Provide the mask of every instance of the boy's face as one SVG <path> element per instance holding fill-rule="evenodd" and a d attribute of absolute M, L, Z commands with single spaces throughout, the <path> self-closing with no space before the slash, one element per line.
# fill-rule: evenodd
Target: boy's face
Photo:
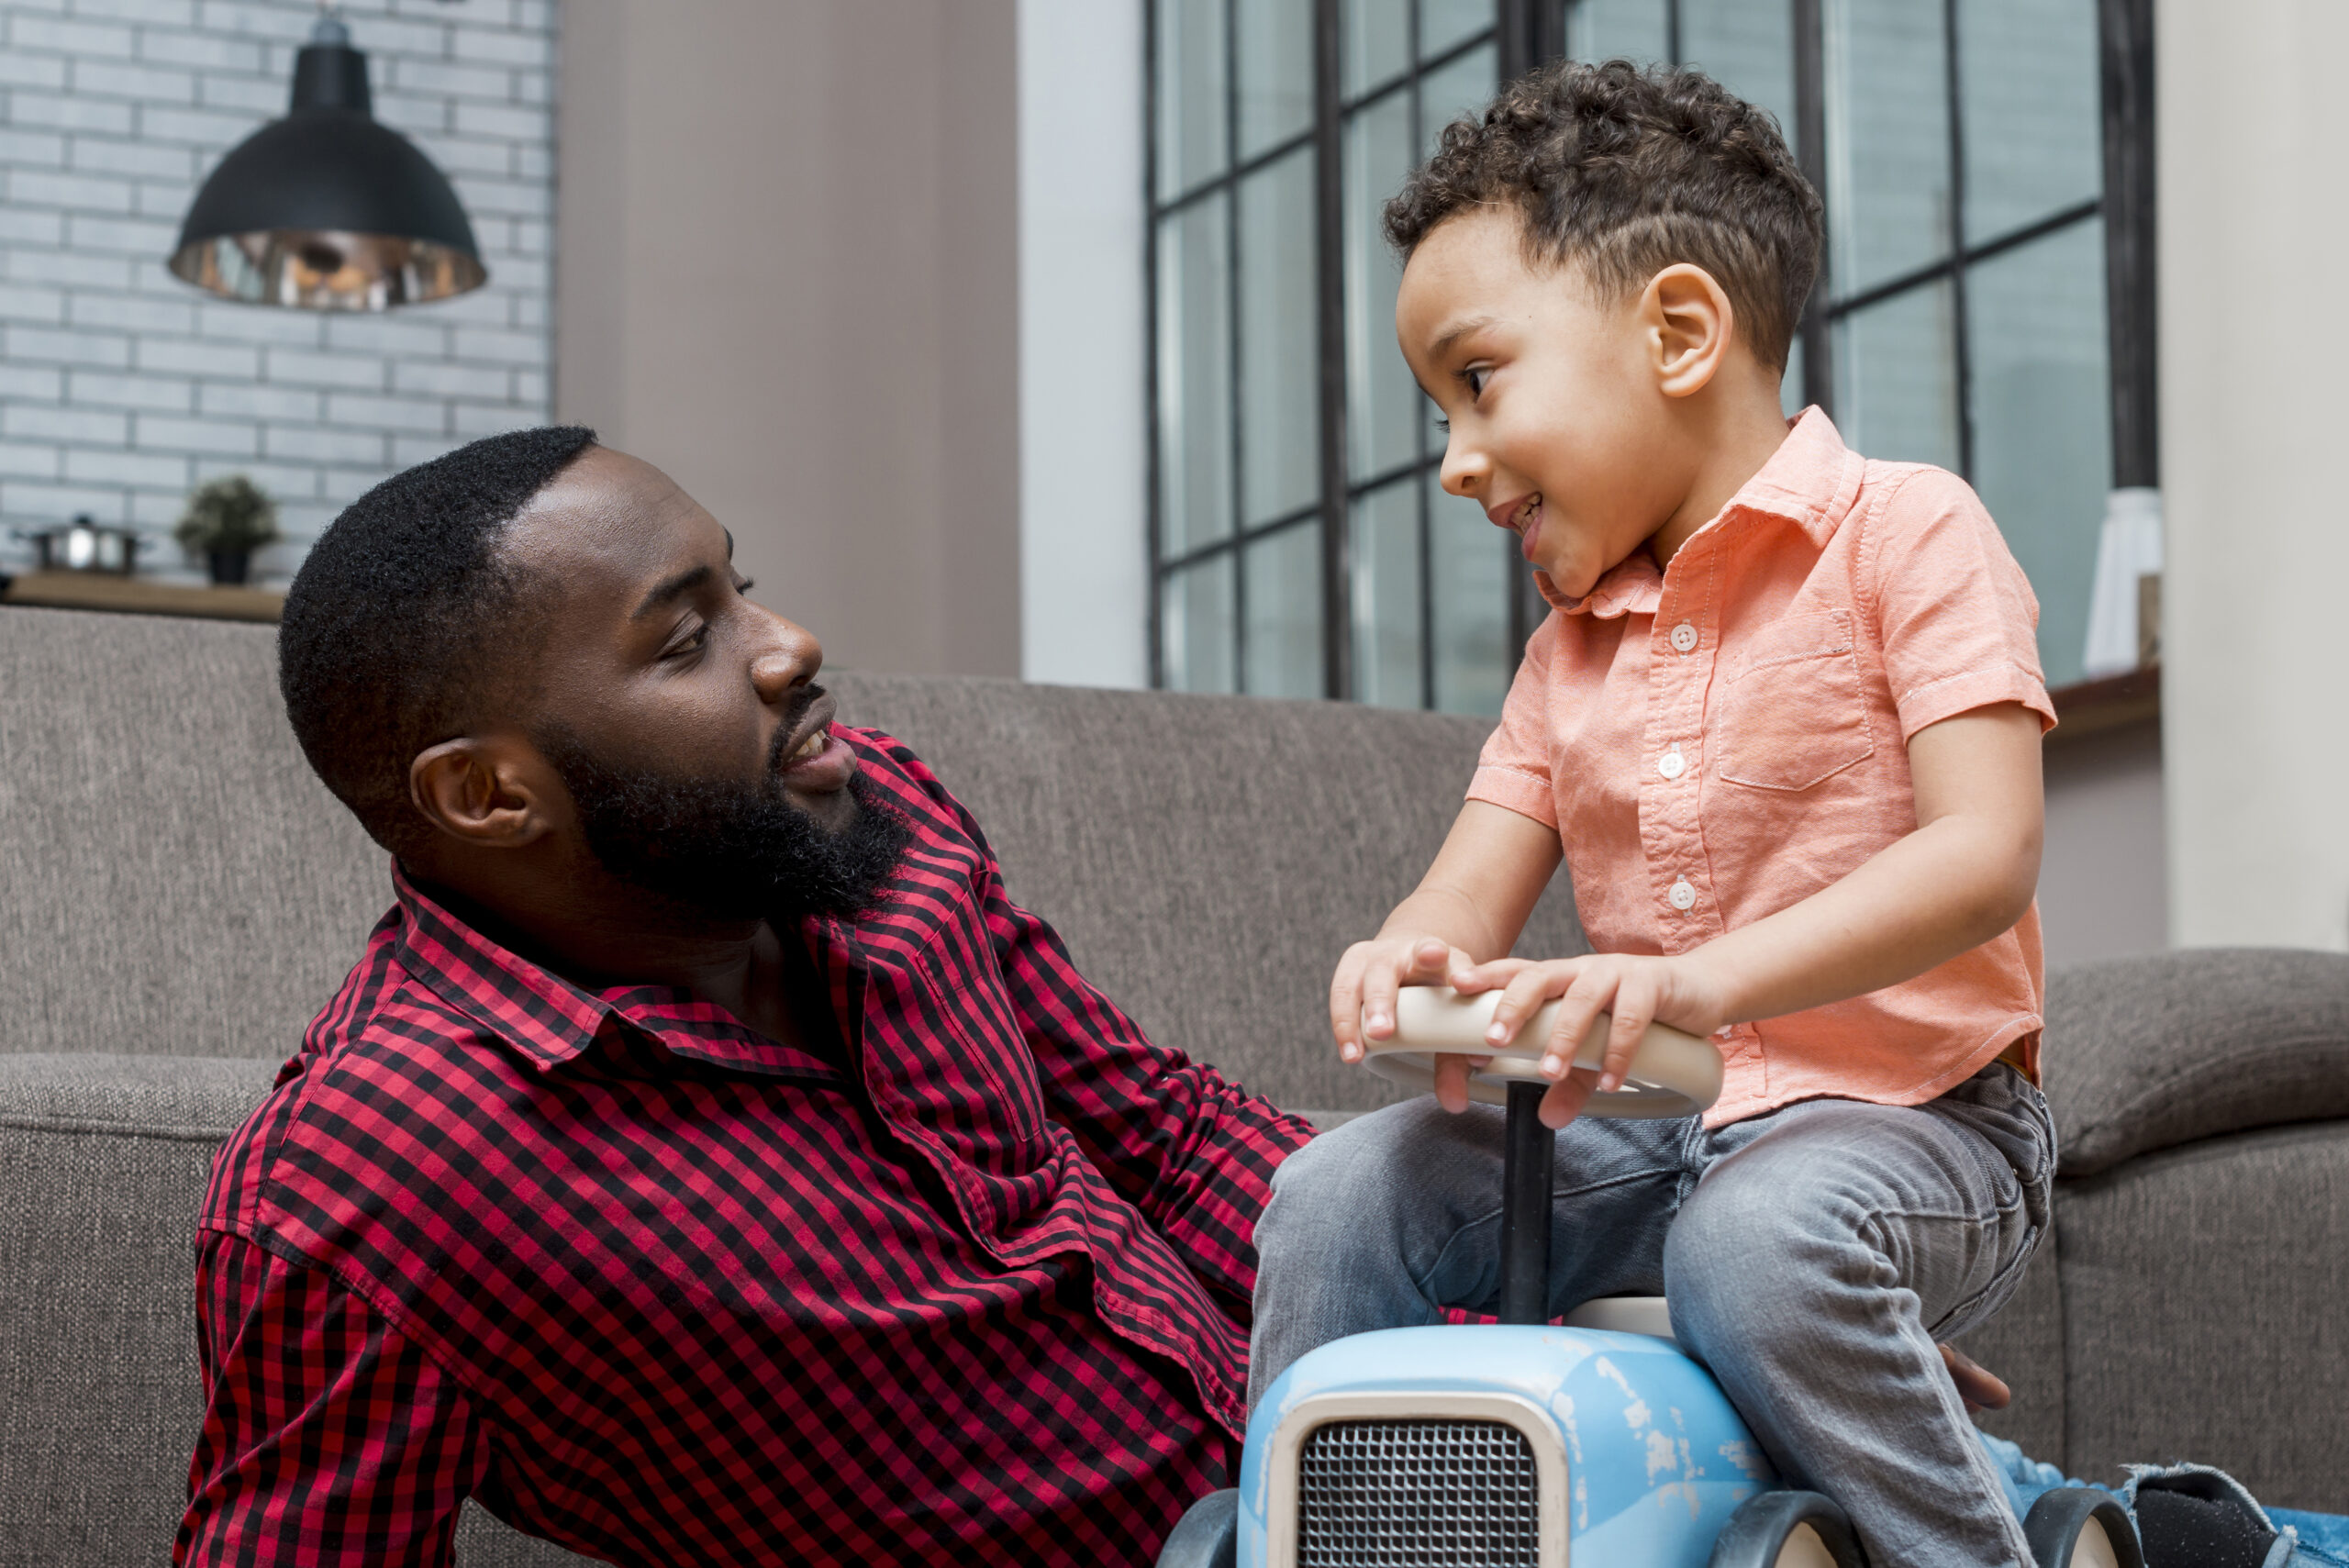
<path fill-rule="evenodd" d="M 1578 598 L 1666 524 L 1689 491 L 1696 458 L 1659 378 L 1662 345 L 1635 296 L 1609 304 L 1585 286 L 1575 267 L 1530 267 L 1523 253 L 1520 218 L 1511 210 L 1485 207 L 1450 217 L 1423 237 L 1404 271 L 1396 310 L 1400 348 L 1421 386 L 1441 407 L 1450 430 L 1441 477 L 1446 490 L 1479 503 L 1496 524 L 1518 533 L 1524 554 L 1565 598 Z"/>

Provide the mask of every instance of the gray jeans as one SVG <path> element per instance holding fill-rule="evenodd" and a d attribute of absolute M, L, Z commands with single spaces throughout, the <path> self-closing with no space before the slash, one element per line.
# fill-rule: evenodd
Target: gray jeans
<path fill-rule="evenodd" d="M 1713 1373 L 1788 1484 L 1827 1493 L 1848 1511 L 1872 1562 L 1903 1568 L 2031 1564 L 2027 1545 L 1934 1343 L 1984 1321 L 2009 1297 L 2048 1223 L 2054 1134 L 2044 1099 L 2016 1072 L 1996 1063 L 1922 1107 L 1896 1107 L 1834 1099 L 1805 1102 L 1709 1132 L 1697 1121 L 1576 1120 L 1557 1137 L 1549 1299 L 1553 1317 L 1599 1295 L 1664 1293 L 1678 1342 Z M 1425 1096 L 1354 1120 L 1314 1140 L 1282 1164 L 1255 1233 L 1260 1257 L 1251 1371 L 1252 1404 L 1295 1359 L 1318 1345 L 1361 1331 L 1441 1322 L 1447 1307 L 1490 1313 L 1497 1306 L 1503 1113 L 1483 1106 L 1454 1118 Z"/>

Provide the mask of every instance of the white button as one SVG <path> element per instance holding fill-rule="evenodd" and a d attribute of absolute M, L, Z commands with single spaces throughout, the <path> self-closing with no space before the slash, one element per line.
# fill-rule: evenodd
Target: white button
<path fill-rule="evenodd" d="M 1679 744 L 1675 742 L 1659 760 L 1657 766 L 1659 773 L 1666 780 L 1677 779 L 1684 773 L 1687 763 Z"/>
<path fill-rule="evenodd" d="M 1696 891 L 1686 879 L 1682 878 L 1675 883 L 1668 894 L 1668 901 L 1677 910 L 1686 911 L 1691 908 L 1696 900 Z"/>
<path fill-rule="evenodd" d="M 1698 633 L 1692 624 L 1684 621 L 1672 629 L 1669 639 L 1672 647 L 1678 652 L 1687 653 L 1698 646 Z"/>

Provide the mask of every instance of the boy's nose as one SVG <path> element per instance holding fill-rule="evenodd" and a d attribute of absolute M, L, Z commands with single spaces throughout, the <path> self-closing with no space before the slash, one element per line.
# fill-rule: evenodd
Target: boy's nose
<path fill-rule="evenodd" d="M 1488 460 L 1455 439 L 1448 443 L 1440 472 L 1441 483 L 1448 493 L 1469 499 L 1481 500 L 1489 476 L 1490 465 Z"/>

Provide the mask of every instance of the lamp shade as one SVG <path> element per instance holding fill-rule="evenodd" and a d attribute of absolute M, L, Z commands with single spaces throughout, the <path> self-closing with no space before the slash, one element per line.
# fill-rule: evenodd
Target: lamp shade
<path fill-rule="evenodd" d="M 297 56 L 289 114 L 261 129 L 228 154 L 203 184 L 186 217 L 169 268 L 176 276 L 215 294 L 249 302 L 317 309 L 376 310 L 461 294 L 487 281 L 469 222 L 446 178 L 413 143 L 373 119 L 365 55 L 350 46 L 342 23 L 326 16 Z"/>

